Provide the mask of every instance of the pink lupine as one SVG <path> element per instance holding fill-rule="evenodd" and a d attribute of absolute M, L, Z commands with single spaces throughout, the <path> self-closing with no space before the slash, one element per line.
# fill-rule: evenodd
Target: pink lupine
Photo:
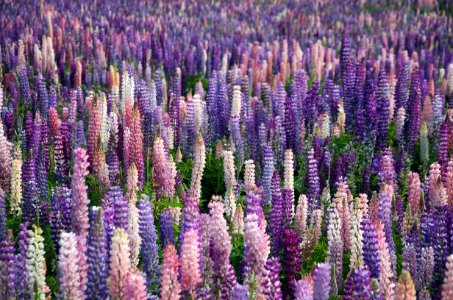
<path fill-rule="evenodd" d="M 83 148 L 78 148 L 74 150 L 75 154 L 73 171 L 72 180 L 72 223 L 73 229 L 76 235 L 87 236 L 89 227 L 88 213 L 88 209 L 89 201 L 87 194 L 87 187 L 85 183 L 85 178 L 88 174 L 88 167 L 89 165 L 88 160 L 88 156 Z"/>
<path fill-rule="evenodd" d="M 434 163 L 430 165 L 429 180 L 429 196 L 430 202 L 432 207 L 441 207 L 447 204 L 448 200 L 447 197 L 447 193 L 443 185 L 441 178 L 441 167 L 439 163 Z"/>
<path fill-rule="evenodd" d="M 50 134 L 52 137 L 56 135 L 61 123 L 60 119 L 59 119 L 57 110 L 53 107 L 51 107 L 49 111 L 49 124 Z"/>
<path fill-rule="evenodd" d="M 171 197 L 174 195 L 175 183 L 176 170 L 174 168 L 174 164 L 168 160 L 165 150 L 164 146 L 164 142 L 161 136 L 156 136 L 153 147 L 153 164 L 154 170 L 153 179 L 154 183 L 158 185 L 156 188 L 156 195 L 158 198 L 167 196 Z"/>
<path fill-rule="evenodd" d="M 388 300 L 392 300 L 394 295 L 394 283 L 392 282 L 392 278 L 394 275 L 392 269 L 389 249 L 384 230 L 384 226 L 382 224 L 379 220 L 375 220 L 374 226 L 375 226 L 377 234 L 378 250 L 380 258 L 380 289 L 382 293 L 384 299 Z"/>
<path fill-rule="evenodd" d="M 447 191 L 448 197 L 448 204 L 451 206 L 453 206 L 453 156 L 448 163 L 446 180 L 445 181 L 445 187 Z"/>
<path fill-rule="evenodd" d="M 418 173 L 414 172 L 410 172 L 408 175 L 408 196 L 407 200 L 408 202 L 411 206 L 411 211 L 413 215 L 415 215 L 419 212 L 419 208 L 421 192 L 421 185 Z"/>
<path fill-rule="evenodd" d="M 102 144 L 100 143 L 101 123 L 100 116 L 98 106 L 98 101 L 96 96 L 92 101 L 91 106 L 89 109 L 89 121 L 88 132 L 87 151 L 89 156 L 89 160 L 91 168 L 90 168 L 95 176 L 99 172 L 100 164 L 96 159 L 98 155 L 95 153 L 98 151 L 98 147 Z"/>
<path fill-rule="evenodd" d="M 78 253 L 76 245 L 77 243 L 77 238 L 75 234 L 71 232 L 69 233 L 63 232 L 61 234 L 59 256 L 58 268 L 59 280 L 59 284 L 61 296 L 65 299 L 81 299 L 84 297 L 83 290 L 80 289 L 80 280 L 78 264 Z"/>
<path fill-rule="evenodd" d="M 126 276 L 124 280 L 123 294 L 125 299 L 136 300 L 147 300 L 148 298 L 146 284 L 146 280 L 144 276 L 137 270 L 131 270 Z"/>
<path fill-rule="evenodd" d="M 346 183 L 342 181 L 338 185 L 337 191 L 334 196 L 334 202 L 339 215 L 341 220 L 342 236 L 342 240 L 344 241 L 344 245 L 345 249 L 351 249 L 350 221 L 350 217 L 348 201 L 348 196 Z"/>
<path fill-rule="evenodd" d="M 298 232 L 299 237 L 302 237 L 306 230 L 307 224 L 308 206 L 308 202 L 307 197 L 303 194 L 301 194 L 299 198 L 296 210 L 295 219 L 295 227 L 297 234 Z"/>
<path fill-rule="evenodd" d="M 143 136 L 141 126 L 141 117 L 138 108 L 134 108 L 132 115 L 132 118 L 130 126 L 130 130 L 131 134 L 129 142 L 129 164 L 135 164 L 137 168 L 139 180 L 139 184 L 141 187 L 144 183 L 144 169 L 143 146 Z"/>
<path fill-rule="evenodd" d="M 129 204 L 133 204 L 135 205 L 137 201 L 137 196 L 136 194 L 138 190 L 138 172 L 136 167 L 133 163 L 129 168 L 127 174 L 127 187 L 126 200 Z"/>
<path fill-rule="evenodd" d="M 124 290 L 125 279 L 127 275 L 131 268 L 128 238 L 127 234 L 123 228 L 117 228 L 113 236 L 111 244 L 110 255 L 109 290 L 110 295 L 113 300 L 124 300 L 129 299 L 125 297 Z"/>
<path fill-rule="evenodd" d="M 224 211 L 224 207 L 222 203 L 218 202 L 209 202 L 210 214 L 211 216 L 209 220 L 210 244 L 210 252 L 211 256 L 214 261 L 215 265 L 215 272 L 218 277 L 222 278 L 226 276 L 228 265 L 229 267 L 229 258 L 231 253 L 232 245 L 231 241 L 231 237 L 228 232 L 228 226 L 224 217 L 223 216 Z"/>
<path fill-rule="evenodd" d="M 174 244 L 169 243 L 166 247 L 163 254 L 163 262 L 161 268 L 161 294 L 160 299 L 165 300 L 177 300 L 181 298 L 180 294 L 181 292 L 181 286 L 178 279 L 178 270 L 179 266 L 178 257 Z"/>
<path fill-rule="evenodd" d="M 196 296 L 195 289 L 197 284 L 201 282 L 201 278 L 199 265 L 199 261 L 200 251 L 198 246 L 198 242 L 199 238 L 197 233 L 193 228 L 184 234 L 183 243 L 181 247 L 180 268 L 180 273 L 181 287 L 182 291 L 186 292 L 191 295 L 194 300 Z"/>
<path fill-rule="evenodd" d="M 447 260 L 446 269 L 445 275 L 442 287 L 442 300 L 453 299 L 453 255 L 450 255 Z"/>
<path fill-rule="evenodd" d="M 76 240 L 77 242 L 76 246 L 78 255 L 77 256 L 78 271 L 79 279 L 79 288 L 84 294 L 86 287 L 86 285 L 88 277 L 88 268 L 86 252 L 87 252 L 87 238 L 84 234 L 80 236 L 76 236 Z"/>

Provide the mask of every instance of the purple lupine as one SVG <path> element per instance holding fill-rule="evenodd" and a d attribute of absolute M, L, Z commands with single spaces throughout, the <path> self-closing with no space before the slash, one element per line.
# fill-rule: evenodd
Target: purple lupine
<path fill-rule="evenodd" d="M 0 264 L 3 268 L 0 268 L 0 277 L 1 281 L 0 286 L 0 295 L 5 299 L 14 298 L 15 294 L 15 277 L 14 266 L 16 258 L 14 254 L 15 250 L 13 237 L 11 229 L 3 240 L 1 240 L 0 245 Z"/>
<path fill-rule="evenodd" d="M 105 236 L 104 228 L 102 218 L 102 210 L 98 207 L 90 207 L 90 226 L 88 238 L 87 252 L 88 276 L 85 293 L 86 297 L 92 299 L 107 299 L 108 297 L 107 281 L 108 269 L 108 260 Z"/>
<path fill-rule="evenodd" d="M 173 221 L 172 216 L 168 210 L 164 210 L 161 214 L 159 219 L 160 225 L 160 241 L 163 249 L 165 249 L 167 244 L 169 243 L 174 244 L 174 234 Z"/>
<path fill-rule="evenodd" d="M 397 62 L 397 69 L 398 73 L 397 78 L 398 78 L 397 83 L 395 89 L 395 118 L 397 112 L 400 107 L 407 108 L 408 93 L 407 90 L 409 77 L 410 63 L 409 61 L 404 61 L 400 58 Z"/>
<path fill-rule="evenodd" d="M 3 192 L 0 187 L 0 241 L 1 241 L 5 238 L 6 238 L 7 231 L 6 216 L 7 218 L 6 211 L 6 205 L 5 196 L 4 192 Z"/>
<path fill-rule="evenodd" d="M 236 286 L 237 282 L 235 271 L 232 265 L 230 263 L 227 268 L 226 275 L 224 276 L 224 280 L 222 280 L 220 289 L 221 293 L 221 298 L 222 300 L 226 300 L 231 299 L 231 295 L 235 286 Z"/>
<path fill-rule="evenodd" d="M 71 195 L 71 190 L 66 187 L 62 186 L 56 188 L 52 194 L 51 213 L 50 228 L 51 226 L 52 237 L 58 254 L 60 236 L 61 232 L 71 232 L 71 219 L 72 221 L 71 208 L 72 210 L 71 204 L 72 200 Z"/>
<path fill-rule="evenodd" d="M 331 271 L 331 267 L 329 263 L 318 263 L 315 268 L 313 272 L 313 291 L 314 289 L 313 298 L 315 300 L 328 300 L 330 293 Z"/>
<path fill-rule="evenodd" d="M 345 282 L 344 293 L 343 300 L 353 300 L 358 299 L 367 300 L 371 300 L 373 299 L 371 287 L 371 282 L 370 273 L 367 267 L 360 267 L 362 268 L 355 269 L 350 272 Z"/>
<path fill-rule="evenodd" d="M 420 216 L 421 243 L 422 247 L 429 247 L 433 245 L 436 241 L 436 232 L 437 230 L 436 221 L 432 212 L 427 211 Z"/>
<path fill-rule="evenodd" d="M 18 73 L 20 92 L 20 97 L 21 103 L 24 103 L 28 105 L 30 104 L 31 93 L 30 92 L 29 80 L 27 72 L 27 68 L 25 65 L 21 65 L 18 69 Z"/>
<path fill-rule="evenodd" d="M 441 165 L 445 171 L 449 158 L 449 137 L 451 134 L 451 127 L 448 120 L 445 120 L 440 126 L 438 140 L 438 160 Z"/>
<path fill-rule="evenodd" d="M 375 228 L 368 218 L 363 218 L 361 224 L 363 239 L 363 258 L 365 263 L 369 268 L 372 278 L 379 278 L 380 274 L 380 258 L 378 250 L 377 239 L 377 233 Z"/>
<path fill-rule="evenodd" d="M 449 254 L 448 237 L 447 218 L 448 206 L 443 207 L 437 207 L 434 211 L 434 217 L 436 229 L 435 237 L 435 241 L 433 245 L 435 257 L 435 276 L 437 279 L 437 284 L 441 284 L 444 275 L 445 269 L 445 265 L 447 258 Z"/>
<path fill-rule="evenodd" d="M 60 128 L 54 138 L 54 145 L 55 151 L 54 149 L 55 163 L 56 166 L 55 171 L 55 176 L 61 184 L 67 185 L 69 184 L 68 169 L 67 162 L 65 158 L 64 149 L 63 138 Z"/>
<path fill-rule="evenodd" d="M 287 188 L 283 188 L 283 223 L 285 227 L 290 227 L 292 220 L 293 215 L 294 197 L 294 189 Z"/>
<path fill-rule="evenodd" d="M 246 208 L 246 215 L 252 214 L 256 214 L 258 217 L 258 224 L 261 229 L 266 227 L 265 226 L 264 213 L 261 205 L 260 196 L 255 194 L 251 192 L 247 194 L 245 202 Z"/>
<path fill-rule="evenodd" d="M 315 122 L 316 113 L 315 108 L 316 110 L 316 105 L 319 101 L 318 100 L 319 83 L 318 81 L 314 81 L 311 88 L 308 90 L 307 95 L 305 100 L 304 111 L 304 116 L 307 123 L 307 127 L 311 131 L 312 127 Z"/>
<path fill-rule="evenodd" d="M 279 276 L 279 271 L 280 273 L 281 266 L 277 258 L 269 258 L 265 263 L 263 275 L 262 280 L 262 285 L 263 293 L 266 299 L 275 300 L 279 300 L 283 299 L 281 288 L 281 284 Z"/>
<path fill-rule="evenodd" d="M 123 193 L 119 186 L 112 186 L 108 193 L 109 203 L 114 209 L 114 223 L 115 227 L 120 228 L 127 230 L 128 226 L 128 205 Z"/>
<path fill-rule="evenodd" d="M 283 268 L 284 272 L 288 285 L 288 295 L 293 295 L 295 288 L 295 282 L 300 279 L 300 275 L 302 260 L 302 253 L 299 245 L 301 242 L 295 230 L 285 229 L 283 239 Z"/>
<path fill-rule="evenodd" d="M 390 89 L 387 78 L 387 73 L 386 75 L 385 70 L 381 70 L 379 74 L 378 81 L 378 113 L 379 115 L 377 133 L 376 147 L 381 150 L 386 147 L 387 130 L 389 117 L 389 111 L 390 101 L 389 97 L 390 93 L 389 89 Z"/>
<path fill-rule="evenodd" d="M 410 91 L 408 103 L 408 111 L 407 109 L 408 120 L 406 128 L 407 146 L 408 151 L 412 152 L 415 143 L 417 139 L 419 130 L 421 125 L 421 104 L 422 100 L 421 89 L 420 74 L 418 68 L 414 68 L 411 75 Z"/>
<path fill-rule="evenodd" d="M 320 181 L 318 173 L 318 163 L 314 156 L 314 150 L 315 149 L 311 148 L 308 153 L 307 162 L 307 169 L 308 169 L 307 173 L 308 193 L 309 205 L 312 209 L 318 207 L 318 200 L 320 192 Z"/>
<path fill-rule="evenodd" d="M 281 249 L 281 245 L 283 224 L 283 200 L 281 190 L 280 181 L 280 177 L 277 171 L 274 171 L 272 182 L 272 206 L 270 214 L 269 223 L 269 228 L 271 239 L 271 245 L 272 251 L 274 256 L 278 256 Z"/>
<path fill-rule="evenodd" d="M 45 79 L 41 77 L 40 79 L 39 77 L 38 90 L 38 96 L 39 108 L 41 115 L 45 118 L 47 118 L 49 106 L 49 100 L 47 88 Z"/>
<path fill-rule="evenodd" d="M 139 229 L 140 237 L 142 241 L 141 253 L 141 257 L 143 264 L 143 270 L 146 275 L 147 281 L 149 287 L 159 285 L 159 275 L 157 237 L 154 221 L 154 215 L 153 208 L 151 204 L 147 198 L 142 198 L 139 202 Z"/>
<path fill-rule="evenodd" d="M 24 221 L 32 223 L 36 215 L 37 201 L 36 173 L 35 166 L 35 162 L 30 151 L 27 157 L 23 166 L 23 195 L 22 212 Z"/>
<path fill-rule="evenodd" d="M 209 80 L 208 87 L 208 93 L 206 99 L 206 105 L 209 121 L 209 127 L 210 125 L 209 131 L 210 135 L 209 142 L 211 143 L 216 140 L 218 131 L 219 121 L 217 115 L 218 108 L 217 107 L 218 104 L 216 95 L 217 93 L 218 82 L 217 77 L 217 71 L 214 70 Z"/>
<path fill-rule="evenodd" d="M 180 233 L 179 240 L 179 245 L 183 245 L 184 233 L 192 229 L 198 231 L 199 227 L 199 215 L 200 215 L 198 203 L 199 199 L 195 197 L 189 197 L 187 193 L 184 198 L 184 206 L 182 210 L 183 215 Z"/>
<path fill-rule="evenodd" d="M 19 226 L 20 230 L 18 236 L 19 241 L 18 244 L 18 253 L 16 257 L 14 269 L 16 284 L 15 282 L 16 292 L 16 296 L 20 299 L 30 299 L 31 295 L 30 295 L 28 274 L 26 268 L 26 263 L 28 248 L 30 241 L 30 230 L 26 229 L 29 223 L 23 223 Z"/>

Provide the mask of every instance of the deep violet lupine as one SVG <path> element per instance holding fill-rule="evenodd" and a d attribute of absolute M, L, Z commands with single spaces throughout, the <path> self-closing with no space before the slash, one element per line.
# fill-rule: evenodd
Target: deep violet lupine
<path fill-rule="evenodd" d="M 283 199 L 281 191 L 280 180 L 280 176 L 276 170 L 273 175 L 272 182 L 272 204 L 269 221 L 269 228 L 271 239 L 272 252 L 274 256 L 278 256 L 281 249 L 281 245 L 283 224 Z"/>
<path fill-rule="evenodd" d="M 36 175 L 35 162 L 30 151 L 23 165 L 23 173 L 22 171 L 23 179 L 23 194 L 22 213 L 24 221 L 32 223 L 34 219 L 36 214 L 37 202 L 37 198 Z"/>
<path fill-rule="evenodd" d="M 58 251 L 59 242 L 61 232 L 71 232 L 71 227 L 72 217 L 71 215 L 72 211 L 71 190 L 66 187 L 62 186 L 57 188 L 52 192 L 51 215 L 50 226 L 51 228 L 52 236 L 57 253 Z"/>
<path fill-rule="evenodd" d="M 295 285 L 296 281 L 300 279 L 300 274 L 302 259 L 302 252 L 299 246 L 301 241 L 297 234 L 295 230 L 285 229 L 283 237 L 283 269 L 288 285 L 288 295 L 293 295 L 295 290 Z"/>
<path fill-rule="evenodd" d="M 0 286 L 0 295 L 6 299 L 9 299 L 15 296 L 15 279 L 14 266 L 16 258 L 15 253 L 14 242 L 12 234 L 12 231 L 9 231 L 4 239 L 1 240 L 0 245 L 0 277 L 1 281 Z"/>
<path fill-rule="evenodd" d="M 309 150 L 307 160 L 307 170 L 308 168 L 307 174 L 308 192 L 307 196 L 309 200 L 309 205 L 312 209 L 318 207 L 318 200 L 320 192 L 320 181 L 318 173 L 318 162 L 314 156 L 314 150 L 313 148 Z"/>
<path fill-rule="evenodd" d="M 330 291 L 331 273 L 331 268 L 330 264 L 326 263 L 318 263 L 315 267 L 313 274 L 313 300 L 329 300 Z"/>
<path fill-rule="evenodd" d="M 88 273 L 88 277 L 85 294 L 87 298 L 94 299 L 107 299 L 108 297 L 107 283 L 108 267 L 108 260 L 105 236 L 104 227 L 102 219 L 102 210 L 98 207 L 90 207 L 90 226 L 88 238 L 87 253 Z"/>
<path fill-rule="evenodd" d="M 409 95 L 407 115 L 408 115 L 408 120 L 406 124 L 406 135 L 407 147 L 409 151 L 413 151 L 414 144 L 417 139 L 419 130 L 421 125 L 421 106 L 422 98 L 421 91 L 420 74 L 418 68 L 414 68 L 411 75 L 411 79 Z"/>
<path fill-rule="evenodd" d="M 378 128 L 376 144 L 378 149 L 382 149 L 386 147 L 387 130 L 389 117 L 390 95 L 389 86 L 385 70 L 381 70 L 379 74 L 378 81 L 378 98 L 377 102 L 378 104 Z"/>
<path fill-rule="evenodd" d="M 172 216 L 169 211 L 165 210 L 161 213 L 159 220 L 160 226 L 160 244 L 161 242 L 163 248 L 165 248 L 168 243 L 174 244 L 174 228 Z"/>
<path fill-rule="evenodd" d="M 151 204 L 147 198 L 142 198 L 139 202 L 139 229 L 140 237 L 142 241 L 141 254 L 141 259 L 143 263 L 143 270 L 145 274 L 147 279 L 148 287 L 157 286 L 159 285 L 159 275 L 157 237 L 154 221 L 153 208 Z"/>
<path fill-rule="evenodd" d="M 85 178 L 88 174 L 88 156 L 83 148 L 77 148 L 75 151 L 75 159 L 72 178 L 72 183 L 71 187 L 73 204 L 72 207 L 72 224 L 74 232 L 78 235 L 86 236 L 88 233 L 89 224 L 88 215 L 88 208 L 89 200 L 87 194 L 87 187 L 85 183 Z"/>
<path fill-rule="evenodd" d="M 353 300 L 358 299 L 365 300 L 369 300 L 373 299 L 371 288 L 371 282 L 370 273 L 367 267 L 360 267 L 362 268 L 355 269 L 350 272 L 345 282 L 344 293 L 343 300 Z"/>
<path fill-rule="evenodd" d="M 19 241 L 18 244 L 18 253 L 16 256 L 14 270 L 15 276 L 16 296 L 20 299 L 29 299 L 31 296 L 30 291 L 28 288 L 29 276 L 26 269 L 26 261 L 27 257 L 28 247 L 30 243 L 30 239 L 31 231 L 27 229 L 29 223 L 23 223 L 19 225 L 20 230 L 18 236 Z"/>
<path fill-rule="evenodd" d="M 361 223 L 361 227 L 363 235 L 363 256 L 365 264 L 369 267 L 371 278 L 379 278 L 380 274 L 380 258 L 378 250 L 377 242 L 377 234 L 375 228 L 372 224 L 369 219 L 363 218 Z"/>

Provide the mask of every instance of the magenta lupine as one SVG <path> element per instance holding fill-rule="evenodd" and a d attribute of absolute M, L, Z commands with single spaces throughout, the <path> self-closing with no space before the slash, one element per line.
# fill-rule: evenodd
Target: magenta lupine
<path fill-rule="evenodd" d="M 300 279 L 300 272 L 302 260 L 302 252 L 300 248 L 301 239 L 297 235 L 296 231 L 289 229 L 285 229 L 283 236 L 283 269 L 285 276 L 287 280 L 289 290 L 288 295 L 294 295 L 295 285 L 296 281 Z"/>
<path fill-rule="evenodd" d="M 72 224 L 74 232 L 77 235 L 85 236 L 88 235 L 89 222 L 88 215 L 88 208 L 89 200 L 87 194 L 87 190 L 88 188 L 85 183 L 85 178 L 88 174 L 88 156 L 83 148 L 76 148 L 75 151 L 74 166 L 73 170 L 71 187 L 73 204 L 72 207 Z"/>

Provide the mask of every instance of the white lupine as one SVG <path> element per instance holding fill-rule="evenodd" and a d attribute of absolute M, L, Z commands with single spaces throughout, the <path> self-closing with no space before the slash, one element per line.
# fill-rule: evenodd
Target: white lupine
<path fill-rule="evenodd" d="M 121 82 L 121 103 L 120 107 L 123 111 L 125 108 L 125 104 L 126 100 L 134 100 L 134 91 L 135 87 L 134 78 L 130 76 L 128 72 L 123 72 Z"/>
<path fill-rule="evenodd" d="M 405 120 L 406 114 L 404 107 L 400 107 L 397 112 L 396 123 L 396 131 L 395 136 L 397 141 L 401 142 L 403 137 L 403 133 Z"/>
<path fill-rule="evenodd" d="M 328 113 L 327 112 L 323 114 L 322 124 L 321 133 L 321 137 L 324 138 L 328 138 L 330 135 L 330 118 Z"/>
<path fill-rule="evenodd" d="M 295 221 L 295 228 L 299 236 L 302 237 L 304 234 L 306 230 L 307 225 L 308 205 L 308 201 L 306 195 L 302 194 L 299 197 L 298 203 L 296 208 Z"/>
<path fill-rule="evenodd" d="M 228 217 L 233 217 L 235 213 L 236 209 L 236 198 L 233 190 L 231 186 L 230 185 L 227 189 L 225 196 L 225 212 Z"/>
<path fill-rule="evenodd" d="M 233 93 L 231 111 L 231 116 L 239 116 L 241 111 L 241 106 L 242 98 L 240 88 L 240 86 L 235 85 L 233 88 Z"/>
<path fill-rule="evenodd" d="M 170 150 L 174 149 L 174 131 L 172 127 L 167 127 L 167 133 L 168 149 Z"/>
<path fill-rule="evenodd" d="M 100 97 L 100 101 L 98 101 L 98 106 L 101 125 L 100 138 L 102 146 L 104 150 L 104 152 L 107 151 L 108 144 L 110 132 L 109 129 L 109 119 L 107 107 L 107 101 L 105 93 L 101 93 Z"/>
<path fill-rule="evenodd" d="M 21 213 L 22 193 L 22 158 L 21 151 L 20 147 L 16 147 L 14 154 L 14 157 L 12 161 L 11 168 L 11 185 L 10 206 L 10 210 L 13 215 L 17 215 Z"/>
<path fill-rule="evenodd" d="M 80 280 L 78 260 L 77 243 L 77 239 L 75 234 L 71 232 L 62 232 L 60 240 L 60 245 L 58 268 L 60 288 L 60 292 L 63 299 L 81 299 L 84 297 L 83 292 L 80 288 Z"/>
<path fill-rule="evenodd" d="M 440 91 L 436 91 L 433 101 L 432 106 L 432 112 L 431 119 L 429 123 L 429 125 L 430 133 L 437 132 L 440 126 L 444 119 L 443 111 L 444 107 L 444 99 L 445 99 L 442 95 Z"/>
<path fill-rule="evenodd" d="M 244 213 L 242 207 L 243 206 L 238 206 L 234 214 L 232 222 L 233 224 L 233 233 L 236 234 L 244 234 L 244 225 L 245 227 L 244 220 Z"/>
<path fill-rule="evenodd" d="M 27 253 L 26 264 L 26 269 L 28 276 L 29 291 L 33 291 L 33 298 L 43 300 L 45 299 L 45 276 L 46 270 L 44 254 L 45 254 L 44 247 L 44 239 L 42 236 L 42 229 L 33 224 L 34 229 L 30 235 L 30 242 Z"/>
<path fill-rule="evenodd" d="M 294 158 L 293 153 L 291 149 L 287 149 L 285 152 L 284 163 L 284 188 L 290 189 L 294 190 Z"/>
<path fill-rule="evenodd" d="M 201 182 L 205 166 L 206 160 L 206 152 L 205 143 L 201 134 L 199 134 L 195 143 L 194 148 L 194 160 L 193 164 L 191 181 L 190 188 L 190 196 L 198 199 L 201 195 Z"/>
<path fill-rule="evenodd" d="M 249 160 L 245 161 L 244 181 L 244 189 L 246 193 L 248 193 L 256 190 L 255 177 L 255 165 L 253 160 Z"/>
<path fill-rule="evenodd" d="M 223 151 L 223 156 L 224 162 L 223 160 L 224 170 L 225 186 L 228 188 L 230 186 L 235 189 L 236 185 L 235 170 L 233 152 L 228 150 Z"/>
<path fill-rule="evenodd" d="M 118 114 L 112 111 L 110 114 L 109 121 L 109 131 L 116 139 L 118 136 L 119 131 L 118 122 Z M 115 141 L 116 144 L 119 141 Z"/>
<path fill-rule="evenodd" d="M 350 265 L 352 269 L 358 268 L 363 265 L 364 261 L 363 260 L 363 250 L 362 245 L 363 237 L 361 227 L 362 213 L 360 209 L 356 208 L 353 212 L 351 219 L 351 250 Z"/>
<path fill-rule="evenodd" d="M 150 97 L 150 106 L 151 112 L 155 112 L 154 111 L 157 105 L 157 96 L 155 83 L 153 80 L 151 83 L 149 95 Z"/>
<path fill-rule="evenodd" d="M 133 203 L 129 203 L 128 218 L 128 236 L 129 240 L 130 256 L 131 264 L 135 267 L 137 267 L 139 262 L 139 255 L 141 243 L 141 239 L 139 233 L 139 215 L 137 206 Z"/>
<path fill-rule="evenodd" d="M 327 236 L 328 240 L 328 261 L 331 265 L 335 272 L 335 276 L 336 280 L 332 287 L 333 291 L 332 292 L 336 294 L 340 285 L 342 281 L 342 268 L 344 245 L 341 232 L 342 232 L 342 225 L 338 211 L 334 207 L 329 216 L 329 223 Z"/>
<path fill-rule="evenodd" d="M 119 87 L 118 85 L 113 85 L 111 88 L 111 92 L 109 95 L 109 96 L 111 99 L 112 106 L 117 107 L 121 107 L 121 102 Z M 111 110 L 114 111 L 114 109 Z"/>
<path fill-rule="evenodd" d="M 199 133 L 202 129 L 203 121 L 203 107 L 201 102 L 202 102 L 201 98 L 199 94 L 195 94 L 193 98 L 194 114 L 194 125 L 195 133 Z"/>

